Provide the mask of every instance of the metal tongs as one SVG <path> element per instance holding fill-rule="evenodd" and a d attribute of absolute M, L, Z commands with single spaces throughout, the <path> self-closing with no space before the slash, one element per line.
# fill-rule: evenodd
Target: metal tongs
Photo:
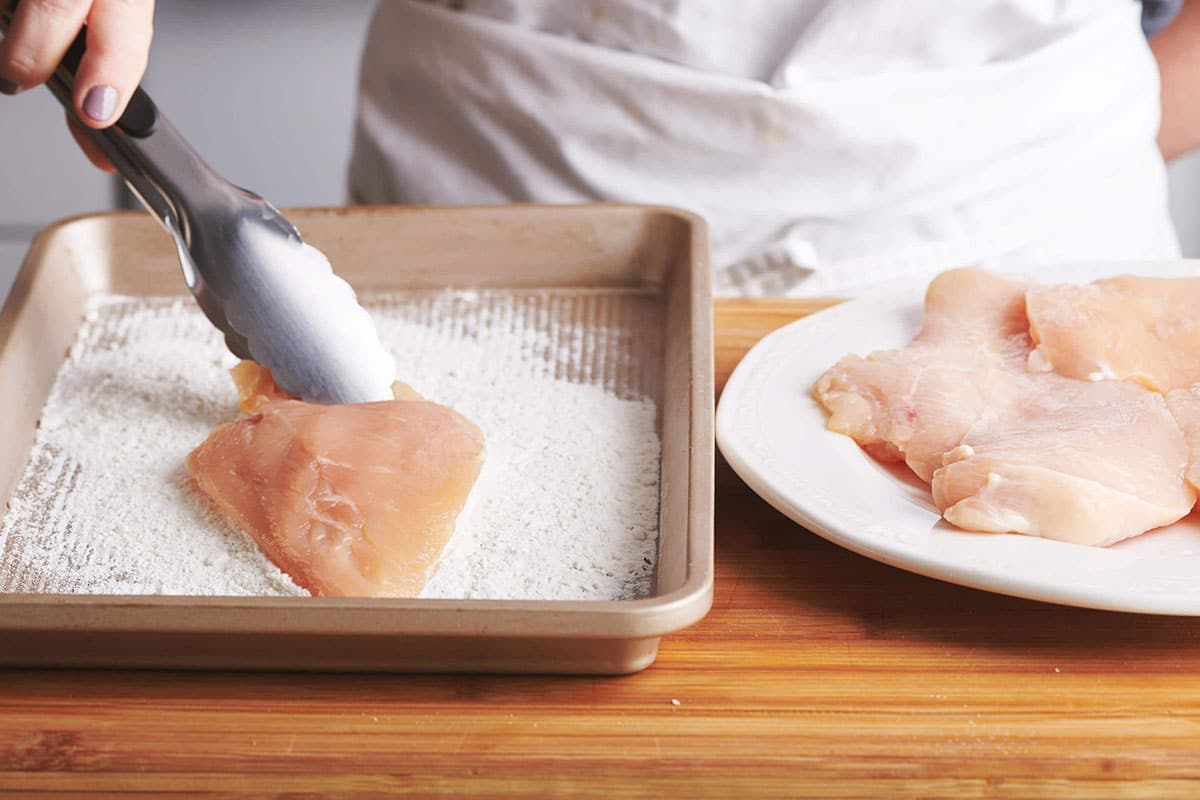
<path fill-rule="evenodd" d="M 334 273 L 325 254 L 304 242 L 294 225 L 262 197 L 230 183 L 210 169 L 139 86 L 119 120 L 105 131 L 80 126 L 111 162 L 133 192 L 173 238 L 188 288 L 209 320 L 223 333 L 227 346 L 237 357 L 253 360 L 271 370 L 277 384 L 288 393 L 313 402 L 340 403 L 391 399 L 395 362 L 381 344 L 371 318 L 359 304 L 351 287 Z M 72 116 L 74 77 L 87 43 L 85 26 L 46 85 Z M 15 9 L 0 10 L 0 32 L 6 31 Z"/>

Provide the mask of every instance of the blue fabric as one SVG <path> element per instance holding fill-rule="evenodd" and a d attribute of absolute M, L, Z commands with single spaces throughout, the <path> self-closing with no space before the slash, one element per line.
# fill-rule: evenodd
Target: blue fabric
<path fill-rule="evenodd" d="M 1142 28 L 1147 37 L 1154 36 L 1169 24 L 1179 12 L 1183 4 L 1183 0 L 1142 0 Z"/>

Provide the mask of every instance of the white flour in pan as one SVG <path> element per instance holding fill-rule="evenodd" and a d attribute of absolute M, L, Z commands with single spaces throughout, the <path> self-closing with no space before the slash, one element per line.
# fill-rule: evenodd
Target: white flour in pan
<path fill-rule="evenodd" d="M 487 438 L 487 461 L 443 561 L 422 596 L 457 598 L 612 599 L 645 596 L 651 588 L 657 545 L 660 444 L 656 433 L 657 297 L 629 292 L 600 292 L 584 297 L 546 292 L 438 293 L 370 297 L 367 302 L 404 379 L 429 398 L 452 406 L 480 425 Z M 251 540 L 216 514 L 194 486 L 185 468 L 186 455 L 219 423 L 236 417 L 236 395 L 226 370 L 231 361 L 219 338 L 189 300 L 108 297 L 95 302 L 47 401 L 31 456 L 0 529 L 0 591 L 116 594 L 283 595 L 304 593 L 257 551 Z"/>

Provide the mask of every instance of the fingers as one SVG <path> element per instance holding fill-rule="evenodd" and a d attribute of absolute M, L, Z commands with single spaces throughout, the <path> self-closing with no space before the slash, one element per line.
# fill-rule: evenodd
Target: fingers
<path fill-rule="evenodd" d="M 104 128 L 120 116 L 145 71 L 152 34 L 153 0 L 22 0 L 0 45 L 0 91 L 11 93 L 43 83 L 52 73 L 84 23 L 88 24 L 86 49 L 75 77 L 75 109 L 82 124 L 95 128 Z"/>
<path fill-rule="evenodd" d="M 84 129 L 70 113 L 66 117 L 69 129 L 76 142 L 92 164 L 103 171 L 114 172 L 114 168 L 107 158 L 94 142 L 89 139 Z"/>
<path fill-rule="evenodd" d="M 106 171 L 114 170 L 107 159 L 80 127 L 105 128 L 119 118 L 140 81 L 145 70 L 152 34 L 153 0 L 21 0 L 0 43 L 0 92 L 11 94 L 43 83 L 54 71 L 86 21 L 86 48 L 75 75 L 73 103 L 76 119 L 68 115 L 68 124 L 76 141 L 92 163 Z"/>
<path fill-rule="evenodd" d="M 76 74 L 74 103 L 81 123 L 94 128 L 103 128 L 119 118 L 141 80 L 146 67 L 152 35 L 153 0 L 95 0 L 87 17 L 87 34 L 86 49 Z"/>
<path fill-rule="evenodd" d="M 0 43 L 0 79 L 6 83 L 5 89 L 12 89 L 11 93 L 43 83 L 55 69 L 84 22 L 92 3 L 88 0 L 24 0 L 18 6 L 4 38 Z"/>

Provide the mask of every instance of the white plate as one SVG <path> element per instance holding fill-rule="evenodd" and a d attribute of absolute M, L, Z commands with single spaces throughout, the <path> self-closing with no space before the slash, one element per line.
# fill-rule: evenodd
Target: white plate
<path fill-rule="evenodd" d="M 889 468 L 869 458 L 849 437 L 825 430 L 826 414 L 810 395 L 815 379 L 844 355 L 905 346 L 919 330 L 925 281 L 898 291 L 857 299 L 807 317 L 772 333 L 755 346 L 736 369 L 722 395 L 716 419 L 717 439 L 722 453 L 743 480 L 774 507 L 804 527 L 841 546 L 881 562 L 946 581 L 1017 596 L 1085 607 L 1165 614 L 1200 615 L 1200 515 L 1195 513 L 1175 524 L 1103 549 L 1017 535 L 962 532 L 940 519 L 926 486 L 904 468 Z M 1174 262 L 1055 267 L 1030 271 L 1041 281 L 1083 282 L 1118 274 L 1200 276 L 1200 260 Z"/>

